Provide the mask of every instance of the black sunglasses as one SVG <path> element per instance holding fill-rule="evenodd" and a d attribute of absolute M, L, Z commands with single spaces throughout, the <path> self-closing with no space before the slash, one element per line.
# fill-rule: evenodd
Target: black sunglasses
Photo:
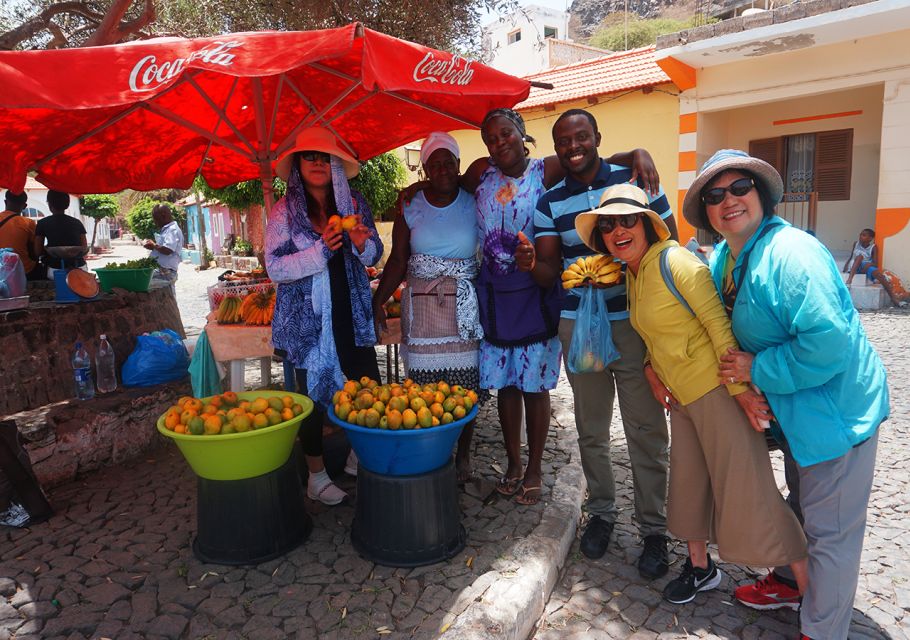
<path fill-rule="evenodd" d="M 717 205 L 723 202 L 726 196 L 727 190 L 734 196 L 743 196 L 750 192 L 755 186 L 752 178 L 745 177 L 734 181 L 727 187 L 714 187 L 703 191 L 701 195 L 702 201 L 708 205 Z"/>
<path fill-rule="evenodd" d="M 300 157 L 305 160 L 311 162 L 321 161 L 325 163 L 330 163 L 331 158 L 330 154 L 324 152 L 314 151 L 300 151 Z"/>
<path fill-rule="evenodd" d="M 603 215 L 598 218 L 597 224 L 598 230 L 602 233 L 609 233 L 613 231 L 618 224 L 627 229 L 633 228 L 637 223 L 640 216 L 637 212 L 620 215 Z"/>

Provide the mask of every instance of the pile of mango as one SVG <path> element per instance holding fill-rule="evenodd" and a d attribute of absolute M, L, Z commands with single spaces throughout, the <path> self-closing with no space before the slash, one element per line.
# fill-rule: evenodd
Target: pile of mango
<path fill-rule="evenodd" d="M 230 391 L 204 400 L 187 396 L 181 397 L 176 404 L 170 407 L 165 414 L 164 423 L 166 428 L 176 433 L 202 436 L 237 433 L 273 426 L 292 419 L 302 413 L 304 409 L 291 396 L 277 397 L 260 397 L 251 401 L 239 399 L 236 393 Z"/>
<path fill-rule="evenodd" d="M 333 397 L 334 412 L 338 418 L 350 424 L 371 428 L 394 430 L 424 429 L 447 424 L 465 417 L 478 402 L 477 392 L 456 385 L 450 385 L 444 381 L 420 385 L 409 379 L 400 384 L 396 383 L 381 385 L 376 381 L 366 376 L 357 381 L 349 380 Z"/>

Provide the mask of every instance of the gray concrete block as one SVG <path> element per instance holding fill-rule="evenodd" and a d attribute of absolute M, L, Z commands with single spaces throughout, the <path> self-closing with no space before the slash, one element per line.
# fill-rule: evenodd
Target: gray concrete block
<path fill-rule="evenodd" d="M 804 18 L 806 15 L 805 5 L 801 2 L 778 8 L 773 11 L 773 20 L 774 24 L 778 24 L 787 22 L 798 19 Z"/>
<path fill-rule="evenodd" d="M 744 27 L 744 21 L 743 17 L 737 17 L 729 19 L 714 24 L 714 36 L 720 36 L 743 31 Z"/>
<path fill-rule="evenodd" d="M 708 24 L 690 29 L 688 33 L 688 42 L 696 42 L 714 37 L 715 33 L 715 24 Z"/>
<path fill-rule="evenodd" d="M 770 10 L 765 12 L 759 13 L 743 17 L 743 29 L 748 30 L 770 25 L 774 23 L 774 14 Z"/>

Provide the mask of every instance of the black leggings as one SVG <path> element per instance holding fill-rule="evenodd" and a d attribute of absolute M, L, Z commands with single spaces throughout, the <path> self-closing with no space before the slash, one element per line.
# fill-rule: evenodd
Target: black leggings
<path fill-rule="evenodd" d="M 332 308 L 332 330 L 339 362 L 343 375 L 349 379 L 358 379 L 364 376 L 379 380 L 380 376 L 375 350 L 372 346 L 360 347 L 355 345 L 352 306 L 350 300 L 350 291 L 345 270 L 342 251 L 337 251 L 328 262 Z M 299 435 L 304 454 L 308 456 L 321 456 L 323 452 L 322 443 L 323 411 L 317 407 L 301 424 Z M 307 374 L 306 369 L 295 369 L 297 388 L 297 392 L 308 395 Z"/>

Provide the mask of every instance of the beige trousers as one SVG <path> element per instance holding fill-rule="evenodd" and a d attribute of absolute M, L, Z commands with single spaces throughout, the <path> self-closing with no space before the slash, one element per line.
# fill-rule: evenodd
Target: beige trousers
<path fill-rule="evenodd" d="M 671 410 L 670 481 L 668 503 L 668 528 L 677 537 L 684 540 L 709 540 L 717 543 L 720 557 L 725 561 L 754 566 L 784 565 L 807 557 L 806 540 L 799 522 L 781 495 L 776 485 L 763 435 L 753 430 L 741 409 L 725 388 L 720 386 L 693 402 Z"/>

